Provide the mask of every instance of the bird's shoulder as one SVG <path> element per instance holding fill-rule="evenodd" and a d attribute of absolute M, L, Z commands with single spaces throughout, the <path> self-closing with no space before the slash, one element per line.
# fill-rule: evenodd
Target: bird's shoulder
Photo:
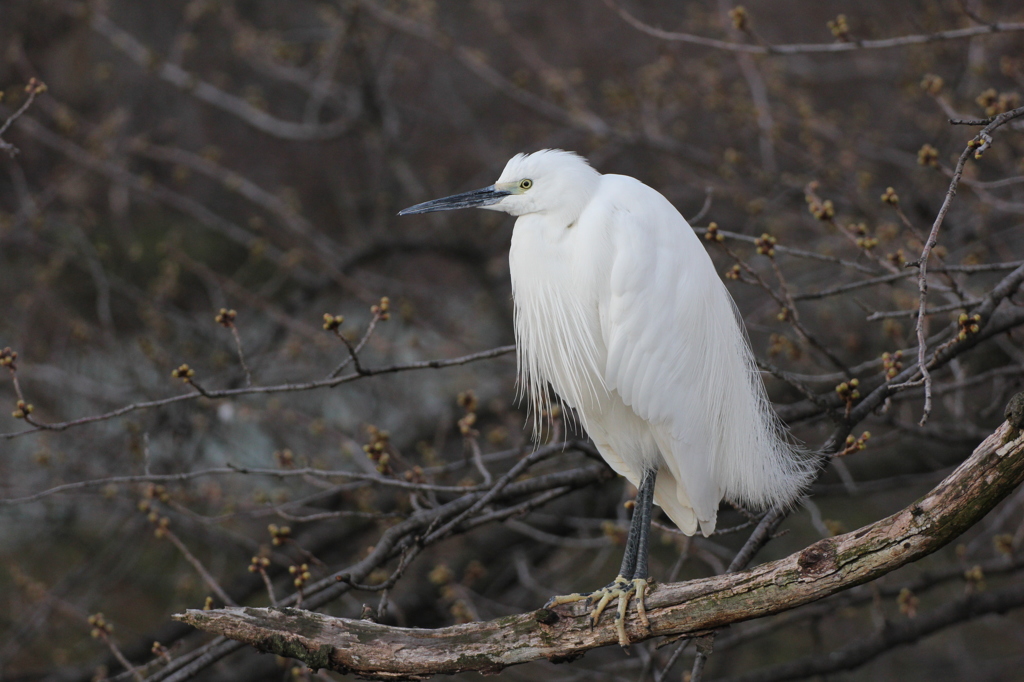
<path fill-rule="evenodd" d="M 593 215 L 602 216 L 607 226 L 621 229 L 640 228 L 655 230 L 661 228 L 674 230 L 689 226 L 672 204 L 657 190 L 630 176 L 607 174 L 602 176 L 600 185 L 588 209 Z"/>
<path fill-rule="evenodd" d="M 656 197 L 662 201 L 667 201 L 663 195 L 654 188 L 631 176 L 612 174 L 603 174 L 601 178 L 598 194 L 618 203 L 630 205 L 643 206 L 645 201 L 649 201 Z"/>

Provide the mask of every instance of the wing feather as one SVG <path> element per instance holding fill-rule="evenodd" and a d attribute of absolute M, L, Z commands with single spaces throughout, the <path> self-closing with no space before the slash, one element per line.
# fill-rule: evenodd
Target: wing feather
<path fill-rule="evenodd" d="M 679 508 L 690 507 L 705 534 L 714 529 L 718 504 L 723 496 L 762 507 L 790 502 L 807 480 L 808 467 L 788 443 L 768 402 L 730 296 L 701 243 L 682 216 L 659 193 L 628 177 L 602 185 L 610 190 L 607 203 L 628 204 L 629 209 L 608 210 L 611 253 L 611 276 L 601 318 L 603 339 L 607 352 L 604 376 L 607 389 L 616 391 L 624 403 L 649 424 L 678 492 L 671 501 L 664 485 L 657 488 L 659 499 L 684 531 L 693 523 Z"/>

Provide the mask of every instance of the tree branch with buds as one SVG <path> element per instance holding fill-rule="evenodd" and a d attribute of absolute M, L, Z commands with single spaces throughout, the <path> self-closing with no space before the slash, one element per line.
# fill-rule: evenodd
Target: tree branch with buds
<path fill-rule="evenodd" d="M 874 579 L 941 548 L 973 525 L 1024 481 L 1024 394 L 1017 394 L 1007 410 L 1008 420 L 986 439 L 962 465 L 923 498 L 895 514 L 856 531 L 820 541 L 791 556 L 745 571 L 678 583 L 657 585 L 647 596 L 649 631 L 633 616 L 626 625 L 634 642 L 657 636 L 691 636 L 732 623 L 784 612 Z M 494 672 L 511 665 L 544 658 L 555 662 L 571 660 L 596 647 L 611 645 L 619 640 L 610 617 L 591 630 L 586 606 L 570 605 L 484 621 L 431 630 L 402 628 L 290 609 L 233 608 L 208 611 L 191 610 L 175 617 L 202 630 L 245 642 L 261 650 L 300 659 L 310 666 L 379 679 L 416 678 L 469 671 Z"/>

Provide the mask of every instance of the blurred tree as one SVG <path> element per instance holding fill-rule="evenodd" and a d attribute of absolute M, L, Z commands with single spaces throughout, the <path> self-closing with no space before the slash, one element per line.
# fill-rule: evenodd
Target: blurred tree
<path fill-rule="evenodd" d="M 511 154 L 554 146 L 579 151 L 601 171 L 632 174 L 670 197 L 703 237 L 742 310 L 779 412 L 809 447 L 831 458 L 805 505 L 790 514 L 779 537 L 755 510 L 722 509 L 722 530 L 712 538 L 686 538 L 663 524 L 651 571 L 661 582 L 714 578 L 769 538 L 757 561 L 783 558 L 909 507 L 995 430 L 1024 373 L 1019 286 L 1022 281 L 1024 14 L 1011 0 L 864 2 L 842 8 L 823 3 L 496 2 L 438 3 L 421 0 L 184 0 L 160 3 L 6 0 L 0 7 L 0 347 L 0 401 L 10 407 L 0 414 L 0 679 L 267 679 L 310 675 L 303 666 L 204 635 L 168 617 L 189 608 L 290 604 L 386 624 L 431 627 L 530 612 L 555 592 L 598 586 L 618 561 L 630 495 L 556 413 L 543 445 L 530 445 L 515 394 L 505 218 L 489 214 L 438 214 L 417 223 L 392 219 L 404 205 L 490 183 Z M 557 670 L 562 677 L 662 680 L 684 669 L 710 677 L 801 679 L 843 670 L 848 679 L 1016 679 L 1024 631 L 1012 592 L 1021 579 L 1024 495 L 1007 488 L 1008 499 L 949 548 L 870 583 L 769 618 L 731 627 L 710 643 L 636 644 L 632 658 L 606 647 Z M 505 671 L 511 678 L 551 674 L 541 661 Z"/>

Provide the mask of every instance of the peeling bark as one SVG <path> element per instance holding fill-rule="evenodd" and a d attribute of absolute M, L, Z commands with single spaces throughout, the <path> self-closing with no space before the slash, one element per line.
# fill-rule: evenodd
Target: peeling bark
<path fill-rule="evenodd" d="M 635 614 L 628 617 L 627 628 L 633 642 L 656 636 L 695 633 L 792 609 L 881 576 L 941 548 L 977 522 L 1024 480 L 1024 435 L 1016 424 L 1005 423 L 979 445 L 968 459 L 932 491 L 900 512 L 853 532 L 820 541 L 788 557 L 742 572 L 677 583 L 656 585 L 646 598 L 651 629 L 645 632 Z M 483 622 L 468 623 L 434 630 L 395 627 L 286 608 L 230 608 L 208 611 L 191 610 L 174 617 L 206 631 L 248 643 L 258 649 L 302 660 L 312 668 L 325 668 L 376 679 L 421 679 L 437 674 L 470 671 L 492 673 L 512 665 L 544 658 L 557 663 L 578 658 L 590 649 L 618 642 L 611 614 L 602 617 L 600 625 L 590 630 L 585 605 L 572 604 Z"/>

